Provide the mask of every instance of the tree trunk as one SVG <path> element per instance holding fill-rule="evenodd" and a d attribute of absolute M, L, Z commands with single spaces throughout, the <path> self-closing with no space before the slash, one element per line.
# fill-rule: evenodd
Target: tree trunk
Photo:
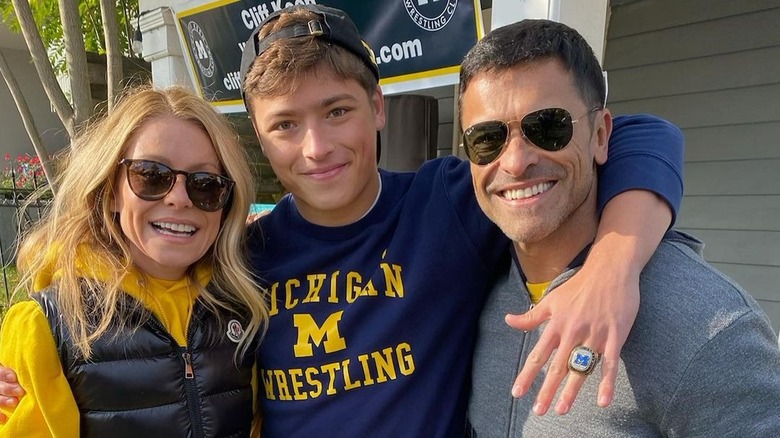
<path fill-rule="evenodd" d="M 86 51 L 80 23 L 81 23 L 78 7 L 78 0 L 59 0 L 60 17 L 62 21 L 63 35 L 66 59 L 73 103 L 75 128 L 78 129 L 93 113 L 91 93 L 89 82 L 88 67 L 86 57 Z"/>
<path fill-rule="evenodd" d="M 105 40 L 107 68 L 107 99 L 108 111 L 112 112 L 120 87 L 120 82 L 123 74 L 122 67 L 122 55 L 119 40 L 119 32 L 117 16 L 113 0 L 100 0 L 101 13 Z"/>
<path fill-rule="evenodd" d="M 25 99 L 12 72 L 7 63 L 1 51 L 0 54 L 0 73 L 3 77 L 10 91 L 29 137 L 33 145 L 36 154 L 39 158 L 51 191 L 54 195 L 55 189 L 53 179 L 52 167 L 49 161 L 49 154 L 41 140 L 33 118 Z"/>
<path fill-rule="evenodd" d="M 27 0 L 12 0 L 14 8 L 23 36 L 44 89 L 58 116 L 71 138 L 75 134 L 74 111 L 62 90 L 58 82 L 40 35 L 29 4 Z"/>

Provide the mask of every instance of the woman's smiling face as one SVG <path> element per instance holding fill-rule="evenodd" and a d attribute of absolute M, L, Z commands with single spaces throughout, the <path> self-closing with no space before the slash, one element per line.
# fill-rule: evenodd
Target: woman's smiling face
<path fill-rule="evenodd" d="M 176 279 L 183 277 L 188 267 L 203 257 L 217 239 L 223 211 L 206 212 L 194 207 L 188 196 L 183 175 L 178 175 L 173 189 L 162 199 L 155 201 L 146 201 L 136 196 L 128 185 L 126 166 L 117 166 L 116 185 L 113 211 L 118 214 L 122 231 L 129 246 L 134 265 L 149 275 L 157 278 Z M 188 172 L 204 171 L 219 174 L 224 173 L 208 134 L 196 124 L 167 115 L 148 119 L 128 141 L 127 150 L 121 158 L 153 160 L 164 164 L 171 168 Z"/>

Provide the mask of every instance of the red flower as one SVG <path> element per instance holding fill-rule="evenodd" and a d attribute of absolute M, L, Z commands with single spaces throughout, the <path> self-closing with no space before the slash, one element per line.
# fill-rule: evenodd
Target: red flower
<path fill-rule="evenodd" d="M 32 156 L 28 154 L 21 154 L 14 157 L 9 153 L 5 153 L 4 157 L 6 161 L 4 169 L 0 169 L 0 187 L 8 187 L 14 185 L 18 188 L 23 189 L 35 189 L 38 185 L 39 181 L 45 183 L 45 175 L 42 167 L 40 158 L 37 156 Z M 13 163 L 14 158 L 16 162 L 15 166 Z M 13 180 L 16 184 L 11 184 Z"/>

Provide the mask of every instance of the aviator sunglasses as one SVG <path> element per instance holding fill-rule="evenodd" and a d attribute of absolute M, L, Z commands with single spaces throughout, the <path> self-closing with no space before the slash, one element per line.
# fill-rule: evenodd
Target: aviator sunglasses
<path fill-rule="evenodd" d="M 573 125 L 586 116 L 600 109 L 596 107 L 577 119 L 572 119 L 571 115 L 567 110 L 560 108 L 549 108 L 537 110 L 526 115 L 519 120 L 520 128 L 524 137 L 534 145 L 546 151 L 559 151 L 568 145 L 573 135 Z M 466 129 L 463 135 L 463 144 L 466 154 L 470 161 L 478 165 L 486 165 L 496 160 L 500 155 L 508 141 L 510 130 L 510 124 L 519 121 L 515 120 L 507 121 L 496 120 L 477 123 Z"/>
<path fill-rule="evenodd" d="M 193 205 L 202 211 L 213 212 L 222 209 L 227 202 L 234 184 L 232 180 L 224 176 L 207 172 L 195 172 L 191 173 L 179 170 L 175 170 L 159 162 L 148 160 L 122 159 L 117 164 L 127 166 L 127 181 L 132 192 L 141 199 L 148 201 L 154 201 L 162 199 L 170 193 L 176 183 L 177 175 L 184 175 L 186 179 L 185 183 L 186 191 Z"/>

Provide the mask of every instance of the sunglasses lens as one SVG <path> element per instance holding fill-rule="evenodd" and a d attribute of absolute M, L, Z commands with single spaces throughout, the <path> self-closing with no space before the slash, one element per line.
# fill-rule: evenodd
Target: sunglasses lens
<path fill-rule="evenodd" d="M 571 140 L 573 133 L 573 129 L 572 118 L 569 112 L 564 109 L 558 108 L 549 108 L 533 112 L 525 116 L 521 121 L 521 128 L 526 138 L 531 142 L 542 149 L 549 151 L 557 151 L 563 149 Z"/>
<path fill-rule="evenodd" d="M 508 137 L 509 132 L 509 128 L 506 123 L 499 121 L 488 121 L 473 125 L 464 131 L 463 142 L 466 154 L 470 161 L 478 165 L 483 165 L 488 164 L 493 161 L 499 156 Z"/>
<path fill-rule="evenodd" d="M 197 172 L 188 175 L 186 186 L 187 192 L 193 204 L 198 208 L 204 211 L 211 212 L 219 210 L 224 207 L 228 199 L 232 186 L 232 181 L 215 174 L 204 172 Z"/>
<path fill-rule="evenodd" d="M 189 198 L 194 206 L 204 211 L 213 212 L 222 209 L 228 201 L 234 182 L 220 175 L 207 172 L 199 172 L 189 173 L 182 171 L 175 171 L 163 164 L 148 160 L 132 160 L 126 159 L 119 163 L 127 165 L 127 178 L 129 186 L 135 195 L 146 201 L 155 201 L 164 198 L 171 190 L 175 184 L 177 173 L 186 175 L 185 187 Z"/>
<path fill-rule="evenodd" d="M 174 182 L 175 176 L 171 169 L 157 162 L 142 160 L 138 160 L 130 163 L 127 169 L 127 177 L 131 190 L 140 198 L 146 200 L 157 200 L 162 198 L 168 193 Z"/>

